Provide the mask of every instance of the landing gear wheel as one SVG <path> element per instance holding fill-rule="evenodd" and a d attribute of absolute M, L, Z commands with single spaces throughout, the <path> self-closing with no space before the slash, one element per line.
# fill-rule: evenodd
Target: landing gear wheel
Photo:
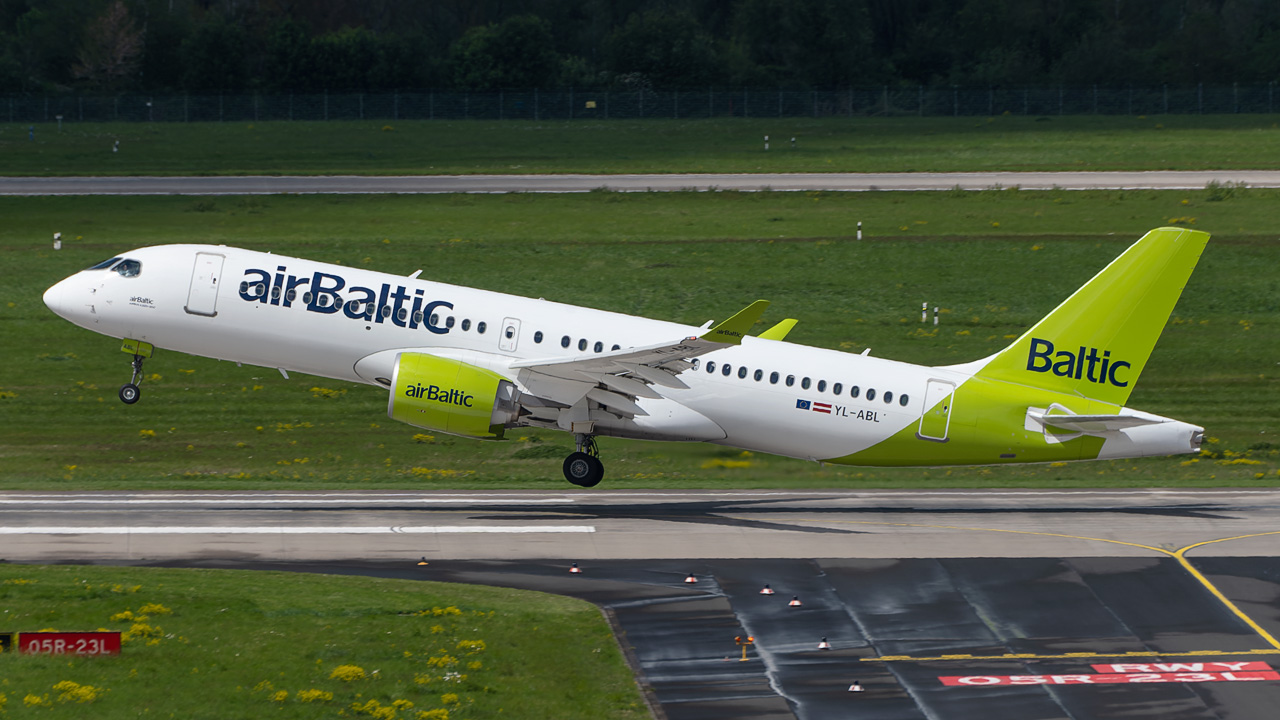
<path fill-rule="evenodd" d="M 127 383 L 120 388 L 119 393 L 120 400 L 126 404 L 134 404 L 140 399 L 140 388 L 135 384 L 131 383 Z"/>
<path fill-rule="evenodd" d="M 574 452 L 565 459 L 563 466 L 564 477 L 571 483 L 581 487 L 594 487 L 602 480 L 604 473 L 603 463 L 597 458 L 584 452 Z"/>
<path fill-rule="evenodd" d="M 140 390 L 137 384 L 141 381 L 142 377 L 143 357 L 139 355 L 134 354 L 131 362 L 132 370 L 132 376 L 131 380 L 120 388 L 119 393 L 119 397 L 122 402 L 130 405 L 136 403 L 140 398 Z"/>

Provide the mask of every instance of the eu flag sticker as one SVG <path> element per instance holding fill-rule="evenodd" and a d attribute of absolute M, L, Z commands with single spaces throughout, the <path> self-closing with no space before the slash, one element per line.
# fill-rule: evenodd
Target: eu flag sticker
<path fill-rule="evenodd" d="M 809 410 L 811 405 L 809 400 L 798 399 L 796 402 L 796 409 Z"/>

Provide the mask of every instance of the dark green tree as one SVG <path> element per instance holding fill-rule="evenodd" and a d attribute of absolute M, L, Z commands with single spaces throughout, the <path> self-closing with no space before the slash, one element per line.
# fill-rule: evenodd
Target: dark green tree
<path fill-rule="evenodd" d="M 712 37 L 703 30 L 696 17 L 686 9 L 673 10 L 660 7 L 651 7 L 629 17 L 626 23 L 612 34 L 608 43 L 608 68 L 617 77 L 626 79 L 633 85 L 656 88 L 683 88 L 704 86 L 725 80 L 725 74 Z"/>
<path fill-rule="evenodd" d="M 188 92 L 205 93 L 244 91 L 248 83 L 248 60 L 246 56 L 246 32 L 240 25 L 217 18 L 202 23 L 183 43 L 181 49 L 181 58 L 183 69 L 183 86 Z"/>
<path fill-rule="evenodd" d="M 450 56 L 454 80 L 458 87 L 475 90 L 546 87 L 556 81 L 560 65 L 549 23 L 535 15 L 519 15 L 505 20 L 499 24 L 471 28 L 452 46 Z"/>

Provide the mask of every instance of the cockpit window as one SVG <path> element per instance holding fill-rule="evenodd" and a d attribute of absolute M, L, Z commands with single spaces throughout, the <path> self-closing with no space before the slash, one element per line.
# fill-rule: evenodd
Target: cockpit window
<path fill-rule="evenodd" d="M 130 259 L 125 259 L 113 268 L 115 272 L 124 277 L 135 277 L 141 274 L 141 262 Z"/>
<path fill-rule="evenodd" d="M 107 269 L 122 259 L 119 257 L 113 257 L 113 258 L 106 260 L 87 268 L 87 270 L 98 270 Z"/>

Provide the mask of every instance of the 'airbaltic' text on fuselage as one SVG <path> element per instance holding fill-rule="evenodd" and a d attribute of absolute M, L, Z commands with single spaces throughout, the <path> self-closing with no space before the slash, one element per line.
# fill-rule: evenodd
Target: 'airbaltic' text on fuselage
<path fill-rule="evenodd" d="M 1050 371 L 1057 376 L 1076 379 L 1085 379 L 1096 384 L 1109 384 L 1119 387 L 1128 387 L 1128 380 L 1117 378 L 1118 370 L 1132 368 L 1128 361 L 1113 361 L 1110 356 L 1110 351 L 1103 351 L 1100 357 L 1097 348 L 1080 346 L 1075 354 L 1066 350 L 1055 351 L 1055 344 L 1051 341 L 1032 337 L 1029 351 L 1026 370 L 1034 372 L 1045 373 Z"/>
<path fill-rule="evenodd" d="M 355 285 L 348 287 L 344 277 L 317 271 L 309 277 L 299 277 L 286 273 L 286 266 L 278 266 L 274 275 L 263 269 L 247 268 L 238 293 L 243 300 L 290 308 L 301 292 L 306 311 L 324 314 L 341 314 L 350 319 L 381 324 L 387 321 L 396 326 L 416 329 L 420 326 L 435 334 L 447 334 L 449 327 L 436 325 L 434 318 L 439 308 L 453 309 L 453 303 L 439 300 L 426 301 L 424 289 L 409 290 L 406 286 L 381 283 L 379 290 Z"/>

